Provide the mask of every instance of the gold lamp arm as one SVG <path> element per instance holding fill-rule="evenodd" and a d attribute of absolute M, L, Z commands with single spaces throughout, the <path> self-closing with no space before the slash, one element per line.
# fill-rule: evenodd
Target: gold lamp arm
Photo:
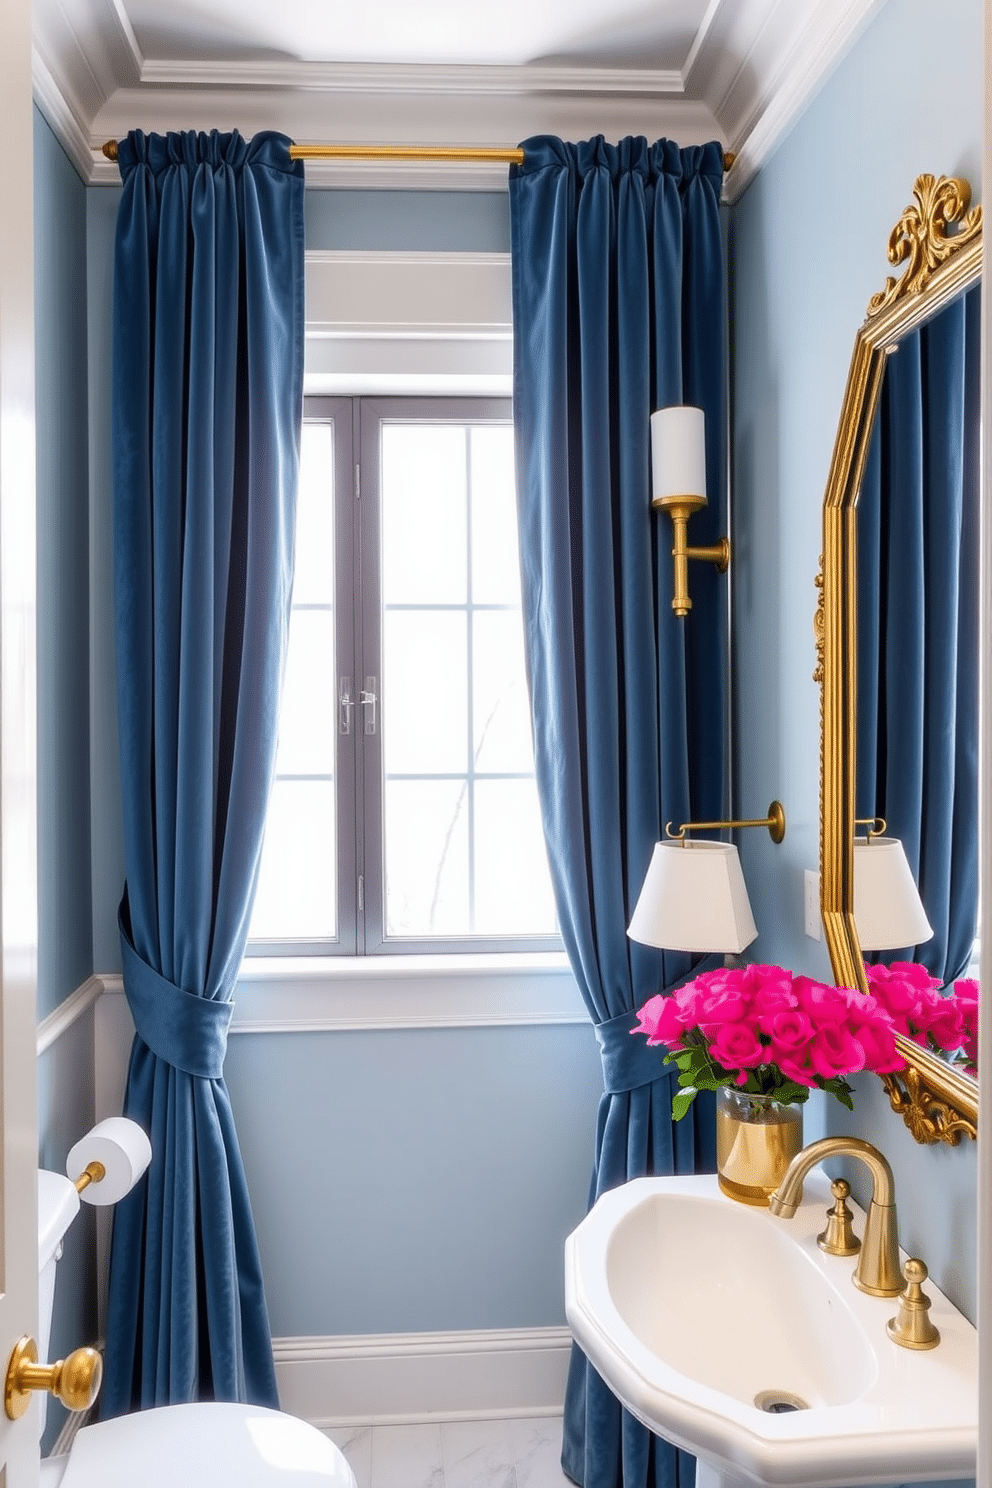
<path fill-rule="evenodd" d="M 683 823 L 677 830 L 673 830 L 671 821 L 666 824 L 666 835 L 673 840 L 683 841 L 687 832 L 692 831 L 763 827 L 767 828 L 774 843 L 780 844 L 784 838 L 786 829 L 786 816 L 781 802 L 773 800 L 769 806 L 768 815 L 761 819 Z"/>

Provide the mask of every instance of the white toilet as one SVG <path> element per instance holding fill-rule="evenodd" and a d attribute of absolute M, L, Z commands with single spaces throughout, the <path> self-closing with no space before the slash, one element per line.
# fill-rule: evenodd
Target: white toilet
<path fill-rule="evenodd" d="M 354 1476 L 337 1447 L 315 1427 L 281 1412 L 239 1404 L 201 1403 L 155 1408 L 80 1428 L 67 1454 L 41 1460 L 41 1488 L 189 1488 L 356 1488 Z M 65 1234 L 81 1204 L 75 1184 L 59 1174 L 39 1171 L 39 1358 L 47 1361 L 54 1296 L 56 1266 Z M 43 1430 L 47 1397 L 42 1397 L 40 1419 Z"/>

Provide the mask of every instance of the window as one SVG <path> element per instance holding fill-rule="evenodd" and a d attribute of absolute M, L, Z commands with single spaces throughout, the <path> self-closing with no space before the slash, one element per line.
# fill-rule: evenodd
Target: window
<path fill-rule="evenodd" d="M 304 423 L 292 617 L 278 756 L 251 932 L 254 953 L 355 953 L 556 948 L 559 942 L 537 798 L 523 657 L 510 406 L 504 400 L 307 399 Z"/>

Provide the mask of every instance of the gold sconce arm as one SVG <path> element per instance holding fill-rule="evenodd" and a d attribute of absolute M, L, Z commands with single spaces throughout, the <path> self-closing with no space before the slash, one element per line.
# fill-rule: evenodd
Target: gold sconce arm
<path fill-rule="evenodd" d="M 769 807 L 768 815 L 762 819 L 684 823 L 675 832 L 670 821 L 666 826 L 666 835 L 673 840 L 684 841 L 686 832 L 693 831 L 762 827 L 767 828 L 774 843 L 779 844 L 783 841 L 786 829 L 786 818 L 784 808 L 779 801 L 773 800 Z"/>
<path fill-rule="evenodd" d="M 688 559 L 697 559 L 712 562 L 721 573 L 728 569 L 731 553 L 729 539 L 723 536 L 717 544 L 703 547 L 690 547 L 687 543 L 687 524 L 690 516 L 706 504 L 705 497 L 690 495 L 658 497 L 652 502 L 654 506 L 669 513 L 673 524 L 674 589 L 672 607 L 677 616 L 685 616 L 693 606 L 688 591 Z"/>
<path fill-rule="evenodd" d="M 53 1394 L 72 1412 L 87 1410 L 96 1400 L 102 1379 L 102 1358 L 97 1350 L 85 1347 L 75 1350 L 65 1359 L 50 1365 L 39 1365 L 36 1341 L 24 1335 L 15 1347 L 9 1360 L 4 1389 L 4 1409 L 9 1420 L 18 1420 L 28 1410 L 32 1391 L 47 1391 Z"/>
<path fill-rule="evenodd" d="M 855 819 L 855 826 L 866 826 L 868 830 L 866 835 L 869 843 L 875 838 L 885 836 L 887 829 L 886 819 L 879 817 L 860 819 Z"/>

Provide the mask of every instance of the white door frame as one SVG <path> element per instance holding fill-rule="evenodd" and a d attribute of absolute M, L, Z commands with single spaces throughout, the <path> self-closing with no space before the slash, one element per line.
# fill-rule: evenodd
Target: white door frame
<path fill-rule="evenodd" d="M 37 1157 L 36 1038 L 37 931 L 36 590 L 34 294 L 33 229 L 33 109 L 31 63 L 31 6 L 28 0 L 0 0 L 0 437 L 0 1081 L 0 1371 L 5 1371 L 13 1345 L 25 1332 L 37 1337 Z M 39 1457 L 37 1407 L 33 1405 L 19 1423 L 11 1424 L 0 1409 L 0 1456 L 6 1488 L 33 1488 L 37 1483 Z"/>

